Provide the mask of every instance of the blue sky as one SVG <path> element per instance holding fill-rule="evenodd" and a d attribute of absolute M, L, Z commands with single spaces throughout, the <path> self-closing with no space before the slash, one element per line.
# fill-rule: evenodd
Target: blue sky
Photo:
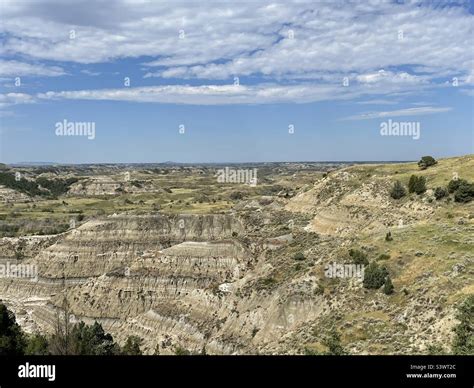
<path fill-rule="evenodd" d="M 0 22 L 0 162 L 47 161 L 63 163 L 140 162 L 207 162 L 365 160 L 414 160 L 425 154 L 442 157 L 474 153 L 473 97 L 474 93 L 473 6 L 472 2 L 381 2 L 377 3 L 281 2 L 211 2 L 77 1 L 69 3 L 42 0 L 17 2 L 0 0 L 2 15 Z M 62 121 L 95 123 L 95 138 L 90 140 L 85 136 L 56 136 L 55 124 Z M 388 121 L 420 123 L 420 139 L 409 136 L 381 136 L 380 124 Z M 180 125 L 184 125 L 184 133 L 179 132 Z"/>

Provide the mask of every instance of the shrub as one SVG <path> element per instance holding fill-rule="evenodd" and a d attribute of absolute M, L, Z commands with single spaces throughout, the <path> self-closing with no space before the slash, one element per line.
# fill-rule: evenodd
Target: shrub
<path fill-rule="evenodd" d="M 448 189 L 449 193 L 454 193 L 459 187 L 461 185 L 465 183 L 467 183 L 467 181 L 463 179 L 452 179 L 448 184 Z"/>
<path fill-rule="evenodd" d="M 365 268 L 364 277 L 363 283 L 365 288 L 372 289 L 378 289 L 384 285 L 388 272 L 385 267 L 380 267 L 376 262 L 372 262 Z"/>
<path fill-rule="evenodd" d="M 342 355 L 346 354 L 346 352 L 343 347 L 342 348 L 340 334 L 334 329 L 331 330 L 331 331 L 322 342 L 328 349 L 328 350 L 325 355 Z"/>
<path fill-rule="evenodd" d="M 363 252 L 359 250 L 354 249 L 350 249 L 349 251 L 349 255 L 351 258 L 354 264 L 358 264 L 367 265 L 369 264 L 367 257 L 367 255 Z"/>
<path fill-rule="evenodd" d="M 406 195 L 406 191 L 400 181 L 396 181 L 393 186 L 390 192 L 390 196 L 394 199 L 399 199 L 405 196 Z"/>
<path fill-rule="evenodd" d="M 465 182 L 460 185 L 459 186 L 455 193 L 454 198 L 455 202 L 459 202 L 464 203 L 470 202 L 474 197 L 474 183 L 469 183 Z"/>
<path fill-rule="evenodd" d="M 423 156 L 419 162 L 418 161 L 418 165 L 421 169 L 425 169 L 438 163 L 437 162 L 432 156 Z"/>
<path fill-rule="evenodd" d="M 385 241 L 392 241 L 393 239 L 393 238 L 390 231 L 388 232 L 387 232 L 385 237 Z"/>
<path fill-rule="evenodd" d="M 304 355 L 309 356 L 313 356 L 320 355 L 320 353 L 316 350 L 310 349 L 312 348 L 305 347 L 304 350 Z"/>
<path fill-rule="evenodd" d="M 436 200 L 439 200 L 447 196 L 448 195 L 448 191 L 445 189 L 441 187 L 437 187 L 434 191 L 434 196 Z"/>
<path fill-rule="evenodd" d="M 394 286 L 393 285 L 390 276 L 387 276 L 385 280 L 384 286 L 383 288 L 383 292 L 387 295 L 388 295 L 392 294 L 394 290 Z"/>
<path fill-rule="evenodd" d="M 417 181 L 417 177 L 415 175 L 411 175 L 409 180 L 408 187 L 408 192 L 410 193 L 414 193 L 415 191 L 415 186 Z"/>
<path fill-rule="evenodd" d="M 233 200 L 241 200 L 243 197 L 244 196 L 242 192 L 236 191 L 238 192 L 232 192 L 230 195 L 230 199 Z"/>
<path fill-rule="evenodd" d="M 49 354 L 48 347 L 48 342 L 46 337 L 38 333 L 28 337 L 25 352 L 26 355 L 47 355 Z"/>
<path fill-rule="evenodd" d="M 179 346 L 175 348 L 175 355 L 184 356 L 191 355 L 191 352 L 188 350 L 180 346 Z"/>
<path fill-rule="evenodd" d="M 127 355 L 142 355 L 142 350 L 141 352 L 140 346 L 142 342 L 141 338 L 137 336 L 129 336 L 126 341 L 125 345 L 122 349 L 122 354 Z"/>
<path fill-rule="evenodd" d="M 446 350 L 444 349 L 442 345 L 438 344 L 429 344 L 427 347 L 427 354 L 430 355 L 442 355 L 446 354 Z"/>
<path fill-rule="evenodd" d="M 474 294 L 470 294 L 467 298 L 459 307 L 456 317 L 460 322 L 453 330 L 454 330 L 455 335 L 452 348 L 454 354 L 465 355 L 474 355 Z"/>
<path fill-rule="evenodd" d="M 426 190 L 426 178 L 422 176 L 418 177 L 414 175 L 413 174 L 410 178 L 408 185 L 409 193 L 415 193 L 419 195 L 425 192 Z"/>
<path fill-rule="evenodd" d="M 297 252 L 293 257 L 294 260 L 301 261 L 306 259 L 306 258 L 302 252 Z"/>
<path fill-rule="evenodd" d="M 415 189 L 415 193 L 419 194 L 417 195 L 423 194 L 426 190 L 426 179 L 424 176 L 420 176 L 417 181 L 416 184 Z"/>

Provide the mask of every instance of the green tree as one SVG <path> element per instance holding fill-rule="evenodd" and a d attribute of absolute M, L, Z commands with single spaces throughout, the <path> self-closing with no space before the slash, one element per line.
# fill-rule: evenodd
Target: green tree
<path fill-rule="evenodd" d="M 400 181 L 396 181 L 393 186 L 390 192 L 390 196 L 394 199 L 399 199 L 405 196 L 406 195 L 406 191 L 404 187 L 401 183 Z"/>
<path fill-rule="evenodd" d="M 26 341 L 25 336 L 21 328 L 17 323 L 14 315 L 4 304 L 0 304 L 0 355 L 23 355 L 26 345 Z"/>
<path fill-rule="evenodd" d="M 112 336 L 104 331 L 103 327 L 97 321 L 92 325 L 88 325 L 81 321 L 73 326 L 71 334 L 71 338 L 73 351 L 73 354 L 84 355 L 113 355 L 119 353 L 119 347 L 114 341 Z"/>

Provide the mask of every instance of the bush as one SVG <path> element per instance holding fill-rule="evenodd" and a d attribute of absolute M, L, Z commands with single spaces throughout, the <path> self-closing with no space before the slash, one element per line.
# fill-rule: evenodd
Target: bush
<path fill-rule="evenodd" d="M 425 169 L 438 163 L 437 162 L 432 156 L 423 156 L 419 162 L 418 161 L 418 165 L 421 169 Z"/>
<path fill-rule="evenodd" d="M 328 350 L 325 355 L 342 355 L 346 354 L 346 352 L 342 346 L 341 343 L 341 339 L 339 333 L 334 329 L 331 330 L 331 331 L 322 342 L 328 349 Z"/>
<path fill-rule="evenodd" d="M 49 354 L 48 347 L 48 342 L 46 337 L 38 333 L 28 337 L 27 341 L 27 345 L 25 349 L 25 354 L 28 355 L 47 355 Z"/>
<path fill-rule="evenodd" d="M 452 348 L 454 354 L 463 355 L 474 355 L 474 294 L 470 294 L 467 298 L 459 307 L 456 317 L 460 322 L 454 329 L 455 336 Z"/>
<path fill-rule="evenodd" d="M 191 355 L 191 352 L 188 350 L 180 346 L 177 346 L 175 349 L 175 355 L 184 356 Z"/>
<path fill-rule="evenodd" d="M 453 193 L 458 189 L 460 185 L 467 183 L 467 181 L 463 179 L 452 179 L 448 184 L 448 189 L 449 193 Z"/>
<path fill-rule="evenodd" d="M 141 352 L 140 346 L 142 342 L 141 338 L 137 336 L 129 336 L 121 352 L 124 355 L 142 355 L 142 350 Z"/>
<path fill-rule="evenodd" d="M 441 187 L 437 187 L 434 191 L 434 196 L 436 200 L 439 200 L 447 196 L 448 195 L 448 191 L 445 189 Z"/>
<path fill-rule="evenodd" d="M 365 268 L 364 277 L 363 283 L 365 288 L 372 289 L 378 289 L 384 285 L 388 272 L 385 267 L 380 267 L 376 262 L 372 262 Z"/>
<path fill-rule="evenodd" d="M 393 238 L 390 231 L 386 233 L 385 240 L 386 241 L 388 242 L 393 240 Z"/>
<path fill-rule="evenodd" d="M 406 195 L 406 191 L 400 181 L 396 181 L 393 186 L 390 192 L 390 196 L 394 199 L 399 199 L 405 196 Z"/>
<path fill-rule="evenodd" d="M 244 196 L 242 192 L 236 191 L 238 192 L 232 192 L 230 195 L 230 199 L 235 201 L 236 200 L 241 200 L 243 197 Z"/>
<path fill-rule="evenodd" d="M 412 175 L 409 180 L 408 187 L 409 193 L 415 193 L 419 195 L 425 192 L 426 190 L 426 178 L 422 176 L 418 177 L 414 175 Z"/>
<path fill-rule="evenodd" d="M 391 280 L 390 276 L 387 276 L 384 284 L 383 291 L 386 295 L 389 295 L 393 293 L 394 289 L 394 287 Z"/>
<path fill-rule="evenodd" d="M 359 250 L 354 249 L 350 249 L 349 251 L 349 255 L 351 258 L 353 263 L 356 264 L 368 265 L 369 263 L 367 257 L 367 255 L 363 252 Z"/>
<path fill-rule="evenodd" d="M 426 190 L 426 178 L 423 176 L 419 176 L 415 186 L 415 193 L 419 194 L 417 195 L 423 194 Z"/>
<path fill-rule="evenodd" d="M 297 252 L 299 253 L 296 253 L 293 257 L 294 260 L 301 261 L 306 259 L 306 258 L 302 252 Z"/>
<path fill-rule="evenodd" d="M 408 184 L 408 192 L 410 193 L 414 193 L 415 191 L 415 184 L 416 186 L 417 177 L 415 175 L 411 175 Z"/>
<path fill-rule="evenodd" d="M 469 183 L 465 182 L 460 185 L 459 186 L 455 193 L 454 198 L 455 202 L 466 203 L 471 201 L 474 197 L 474 183 Z"/>

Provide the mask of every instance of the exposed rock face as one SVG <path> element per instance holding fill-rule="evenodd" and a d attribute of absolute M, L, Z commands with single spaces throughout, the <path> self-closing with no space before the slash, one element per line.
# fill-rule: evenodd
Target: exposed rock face
<path fill-rule="evenodd" d="M 354 172 L 349 168 L 324 178 L 311 189 L 301 193 L 288 202 L 286 209 L 292 211 L 314 214 L 314 218 L 307 227 L 307 230 L 327 235 L 348 235 L 358 232 L 380 231 L 389 227 L 402 226 L 428 218 L 434 214 L 434 205 L 415 202 L 407 204 L 401 207 L 390 200 L 389 192 L 393 179 L 388 177 L 374 178 L 367 182 L 362 173 Z"/>
<path fill-rule="evenodd" d="M 31 198 L 27 196 L 27 195 L 9 188 L 4 186 L 0 185 L 0 202 L 13 203 L 32 202 Z"/>
<path fill-rule="evenodd" d="M 68 195 L 87 196 L 117 195 L 123 192 L 126 193 L 143 193 L 158 192 L 161 190 L 156 188 L 149 182 L 135 182 L 131 180 L 130 176 L 124 176 L 122 177 L 114 177 L 115 179 L 104 177 L 96 177 L 83 180 L 73 184 L 68 191 Z"/>
<path fill-rule="evenodd" d="M 175 321 L 180 322 L 176 330 L 192 329 L 193 334 L 201 339 L 195 348 L 204 346 L 202 330 L 208 330 L 216 325 L 218 320 L 210 311 L 217 311 L 223 306 L 218 285 L 232 283 L 240 279 L 253 259 L 251 254 L 239 243 L 231 239 L 233 233 L 242 233 L 243 227 L 235 218 L 223 215 L 197 216 L 184 215 L 171 217 L 158 216 L 113 216 L 102 220 L 89 222 L 76 229 L 55 238 L 56 242 L 50 237 L 26 239 L 29 244 L 36 244 L 38 256 L 27 255 L 22 262 L 37 265 L 39 274 L 38 282 L 22 279 L 0 279 L 0 293 L 4 299 L 23 300 L 26 306 L 34 295 L 47 297 L 29 309 L 29 313 L 44 330 L 52 331 L 56 309 L 66 297 L 75 316 L 85 320 L 98 319 L 120 338 L 121 327 L 137 320 L 137 316 L 154 323 L 158 328 L 165 321 Z M 19 239 L 3 239 L 2 244 L 4 260 L 13 260 Z M 156 342 L 157 332 L 149 332 L 149 340 Z M 182 325 L 183 316 L 188 317 L 189 324 Z M 175 335 L 180 338 L 187 333 L 178 331 Z M 166 330 L 163 334 L 170 335 L 174 332 Z M 149 344 L 148 350 L 155 350 Z"/>

